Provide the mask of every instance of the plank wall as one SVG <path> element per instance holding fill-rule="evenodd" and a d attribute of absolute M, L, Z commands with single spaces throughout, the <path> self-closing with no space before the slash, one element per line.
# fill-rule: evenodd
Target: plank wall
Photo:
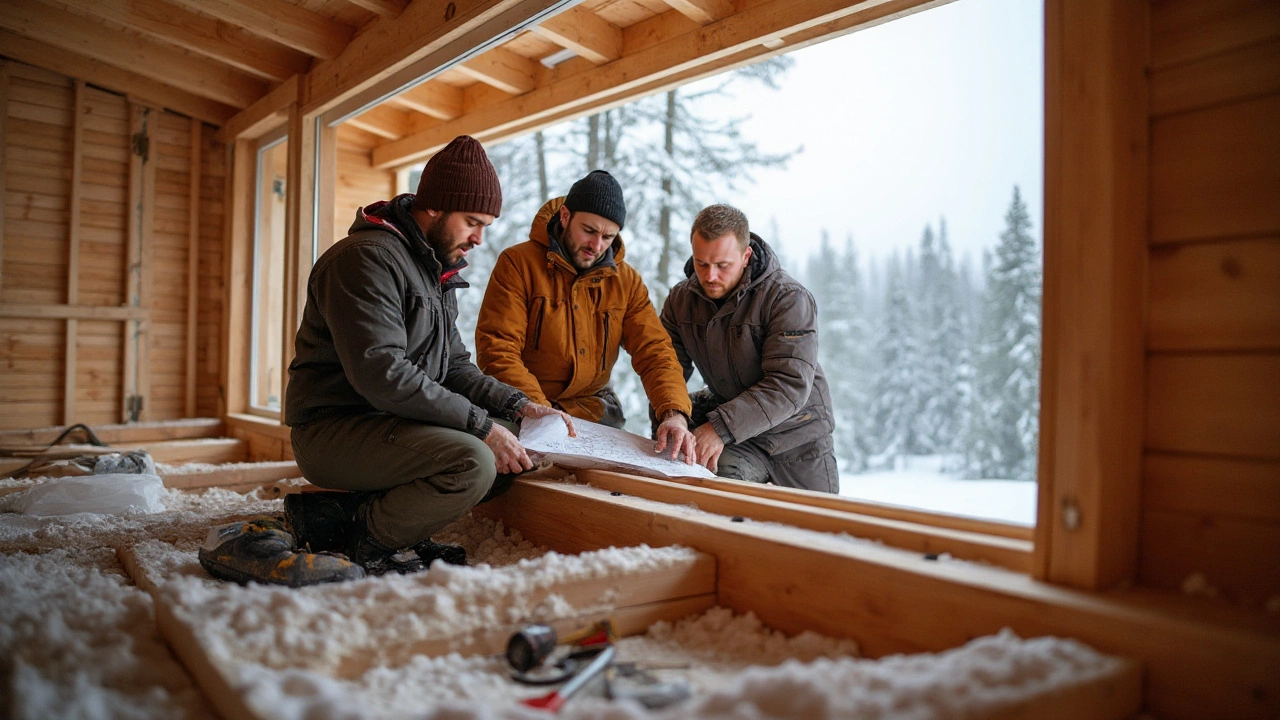
<path fill-rule="evenodd" d="M 1147 397 L 1140 576 L 1143 584 L 1176 591 L 1197 572 L 1219 594 L 1254 606 L 1280 595 L 1280 363 L 1280 4 L 1269 0 L 1157 0 L 1152 4 L 1150 57 L 1151 219 L 1147 345 Z"/>
<path fill-rule="evenodd" d="M 372 168 L 370 152 L 379 140 L 376 136 L 346 124 L 337 128 L 337 174 L 334 190 L 334 237 L 331 243 L 344 238 L 353 221 L 356 209 L 380 200 L 387 200 L 395 195 L 395 172 Z"/>
<path fill-rule="evenodd" d="M 134 108 L 126 98 L 55 73 L 16 62 L 2 62 L 7 79 L 3 99 L 3 183 L 5 202 L 0 249 L 0 366 L 0 428 L 38 427 L 79 422 L 94 424 L 121 422 L 125 389 L 126 345 L 122 308 L 129 303 L 129 233 L 138 232 L 141 267 L 136 269 L 143 305 L 137 311 L 149 318 L 138 357 L 145 419 L 160 420 L 217 413 L 217 329 L 221 324 L 221 262 L 224 150 L 213 138 L 213 129 L 174 113 L 152 108 L 146 115 L 153 175 L 141 189 L 140 217 L 130 218 L 131 160 Z M 199 263 L 189 268 L 194 234 Z M 193 183 L 192 162 L 202 167 Z M 110 317 L 93 316 L 100 309 Z"/>

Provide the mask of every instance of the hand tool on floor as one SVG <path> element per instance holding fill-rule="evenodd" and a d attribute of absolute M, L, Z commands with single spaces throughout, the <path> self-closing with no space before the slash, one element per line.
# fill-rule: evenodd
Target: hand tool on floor
<path fill-rule="evenodd" d="M 564 686 L 543 696 L 523 700 L 522 704 L 536 708 L 556 712 L 575 694 L 594 679 L 602 674 L 609 666 L 615 657 L 616 649 L 613 645 L 606 645 L 589 664 L 575 674 Z"/>
<path fill-rule="evenodd" d="M 631 699 L 650 709 L 662 709 L 686 699 L 691 696 L 691 690 L 687 681 L 681 678 L 664 681 L 649 672 L 638 664 L 633 662 L 615 663 L 606 670 L 606 697 L 614 700 Z"/>
<path fill-rule="evenodd" d="M 612 624 L 607 618 L 587 625 L 559 638 L 554 628 L 543 624 L 532 624 L 526 626 L 512 636 L 507 644 L 506 655 L 509 664 L 519 673 L 526 673 L 539 665 L 551 655 L 558 644 L 573 645 L 585 648 L 607 644 L 614 642 L 615 636 Z"/>

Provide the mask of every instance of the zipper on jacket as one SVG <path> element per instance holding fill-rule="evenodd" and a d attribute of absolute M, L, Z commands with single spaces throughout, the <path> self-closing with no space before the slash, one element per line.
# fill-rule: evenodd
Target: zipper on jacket
<path fill-rule="evenodd" d="M 604 335 L 602 345 L 602 350 L 600 366 L 600 371 L 604 372 L 606 368 L 609 343 L 609 322 L 610 314 L 606 312 L 603 318 Z"/>
<path fill-rule="evenodd" d="M 541 329 L 545 308 L 546 299 L 539 296 L 536 300 L 536 308 L 532 333 L 533 333 L 533 341 L 532 348 L 536 350 L 540 345 Z"/>

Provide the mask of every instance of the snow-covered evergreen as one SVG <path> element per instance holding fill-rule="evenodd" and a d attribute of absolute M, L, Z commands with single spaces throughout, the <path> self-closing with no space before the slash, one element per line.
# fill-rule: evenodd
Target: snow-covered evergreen
<path fill-rule="evenodd" d="M 1030 234 L 1031 218 L 1016 186 L 999 243 L 987 268 L 985 294 L 975 366 L 975 392 L 972 415 L 964 446 L 967 471 L 975 477 L 1035 480 L 1038 437 L 1041 330 L 1042 269 L 1038 247 Z"/>

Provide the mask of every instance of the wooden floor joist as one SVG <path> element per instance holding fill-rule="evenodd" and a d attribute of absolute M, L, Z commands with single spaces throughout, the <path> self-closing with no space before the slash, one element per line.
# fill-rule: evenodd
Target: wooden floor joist
<path fill-rule="evenodd" d="M 912 552 L 815 532 L 700 512 L 686 506 L 612 495 L 606 490 L 565 482 L 519 479 L 505 495 L 477 508 L 477 512 L 519 528 L 526 538 L 564 552 L 578 552 L 611 545 L 682 545 L 715 555 L 718 561 L 717 602 L 741 612 L 754 611 L 767 625 L 792 634 L 808 630 L 831 636 L 855 638 L 868 656 L 943 650 L 1008 627 L 1024 637 L 1049 635 L 1079 639 L 1104 652 L 1140 660 L 1146 667 L 1145 687 L 1151 711 L 1162 717 L 1266 718 L 1280 716 L 1280 629 L 1274 619 L 1219 606 L 1201 607 L 1195 598 L 1170 598 L 1159 608 L 1142 596 L 1075 591 L 1039 582 L 1022 573 L 968 563 L 930 561 Z"/>

